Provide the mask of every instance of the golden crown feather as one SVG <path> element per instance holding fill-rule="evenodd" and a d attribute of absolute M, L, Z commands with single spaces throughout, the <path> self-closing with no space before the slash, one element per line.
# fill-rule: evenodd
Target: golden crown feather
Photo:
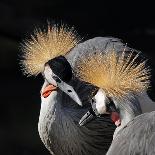
<path fill-rule="evenodd" d="M 45 63 L 49 61 L 49 60 L 58 56 L 67 54 L 67 53 L 81 41 L 80 37 L 79 37 L 73 27 L 69 28 L 68 26 L 63 24 L 61 25 L 56 25 L 56 24 L 52 26 L 53 25 L 48 24 L 47 29 L 48 30 L 43 30 L 39 29 L 34 32 L 34 35 L 31 35 L 31 39 L 25 41 L 22 46 L 23 56 L 22 55 L 23 59 L 21 61 L 23 73 L 27 75 L 27 76 L 36 75 L 37 75 L 43 71 Z"/>
<path fill-rule="evenodd" d="M 95 85 L 98 87 L 103 89 L 109 97 L 114 97 L 118 99 L 123 99 L 128 96 L 129 93 L 133 93 L 142 92 L 148 88 L 150 84 L 150 71 L 149 67 L 146 67 L 146 60 L 141 62 L 136 61 L 138 60 L 139 54 L 133 55 L 133 51 L 129 54 L 126 53 L 128 52 L 122 51 L 121 53 L 117 52 L 113 49 L 114 50 L 108 51 L 104 54 L 101 52 L 95 52 L 95 54 L 90 53 L 86 56 L 82 56 L 84 57 L 77 60 L 76 66 L 77 66 L 75 70 L 76 76 L 77 76 L 82 80 Z"/>

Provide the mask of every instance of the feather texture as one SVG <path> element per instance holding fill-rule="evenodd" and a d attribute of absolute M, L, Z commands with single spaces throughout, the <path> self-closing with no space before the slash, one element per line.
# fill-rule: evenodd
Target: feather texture
<path fill-rule="evenodd" d="M 79 43 L 80 39 L 81 38 L 77 36 L 75 31 L 73 27 L 71 28 L 68 27 L 64 25 L 59 26 L 55 25 L 52 26 L 48 25 L 47 31 L 45 30 L 42 31 L 41 29 L 35 31 L 34 33 L 35 34 L 31 36 L 31 39 L 25 41 L 22 47 L 23 51 L 23 60 L 21 60 L 22 67 L 23 73 L 29 76 L 32 75 L 37 75 L 41 72 L 43 71 L 45 63 L 49 61 L 51 59 L 61 55 L 65 55 L 68 52 L 75 46 Z"/>
<path fill-rule="evenodd" d="M 112 154 L 119 155 L 151 155 L 155 154 L 155 111 L 151 112 L 142 114 L 136 117 L 131 121 L 122 129 L 119 131 L 112 143 L 107 153 L 107 155 L 114 155 Z"/>
<path fill-rule="evenodd" d="M 138 58 L 139 54 L 137 54 L 134 56 L 132 52 L 128 55 L 125 51 L 117 53 L 113 50 L 109 50 L 111 51 L 107 51 L 104 55 L 102 52 L 97 52 L 92 54 L 90 53 L 86 56 L 84 56 L 77 61 L 76 74 L 81 80 L 86 81 L 99 87 L 104 89 L 106 93 L 109 97 L 114 97 L 118 99 L 125 99 L 128 95 L 129 93 L 133 93 L 142 92 L 148 88 L 149 87 L 150 69 L 145 65 L 146 61 L 138 62 Z"/>

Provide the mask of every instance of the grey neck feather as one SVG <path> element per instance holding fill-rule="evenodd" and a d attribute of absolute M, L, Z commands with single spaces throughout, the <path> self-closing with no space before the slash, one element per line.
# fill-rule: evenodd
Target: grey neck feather
<path fill-rule="evenodd" d="M 89 86 L 76 79 L 71 81 L 70 85 L 74 86 L 75 91 L 77 92 L 81 99 L 83 103 L 83 107 L 78 106 L 72 99 L 60 90 L 50 95 L 46 100 L 42 98 L 42 102 L 39 121 L 38 128 L 40 136 L 43 142 L 47 148 L 52 154 L 59 155 L 85 155 L 89 154 L 94 155 L 98 154 L 99 155 L 105 154 L 109 147 L 112 140 L 112 135 L 114 131 L 114 127 L 111 122 L 109 118 L 100 118 L 91 122 L 87 126 L 80 127 L 78 123 L 81 118 L 88 110 L 90 106 L 88 99 L 92 90 L 92 86 Z"/>
<path fill-rule="evenodd" d="M 123 128 L 126 126 L 129 121 L 133 120 L 134 116 L 135 118 L 136 116 L 141 114 L 142 112 L 140 104 L 137 98 L 136 99 L 136 95 L 134 98 L 134 95 L 130 95 L 133 97 L 128 98 L 124 101 L 119 101 L 115 100 L 114 102 L 116 106 L 119 110 L 120 117 L 121 121 L 121 125 L 118 127 L 116 129 L 114 133 L 113 138 L 115 138 L 116 134 Z"/>
<path fill-rule="evenodd" d="M 80 119 L 88 110 L 90 106 L 88 103 L 88 96 L 90 95 L 89 90 L 91 93 L 92 89 L 91 88 L 83 84 L 76 80 L 73 85 L 75 90 L 79 95 L 83 103 L 85 103 L 83 109 L 75 106 L 76 105 L 71 99 L 61 92 L 60 97 L 62 94 L 62 101 L 58 103 L 56 100 L 49 100 L 45 104 L 42 100 L 42 102 L 38 127 L 40 136 L 42 140 L 51 153 L 53 152 L 57 155 L 89 155 L 87 154 L 94 155 L 101 155 L 105 154 L 111 143 L 113 131 L 114 131 L 114 127 L 111 122 L 109 118 L 99 118 L 83 127 L 77 126 L 76 122 L 78 118 Z M 103 55 L 107 49 L 114 49 L 114 47 L 116 51 L 123 51 L 124 49 L 129 50 L 129 48 L 118 39 L 110 37 L 111 38 L 103 37 L 96 37 L 98 38 L 91 39 L 82 43 L 78 44 L 78 45 L 70 51 L 66 57 L 69 62 L 74 70 L 76 63 L 77 59 L 81 57 L 81 55 L 86 54 L 89 52 L 103 51 Z M 72 137 L 70 143 L 67 137 Z M 66 133 L 62 136 L 60 136 L 60 133 Z M 75 149 L 75 146 L 78 141 L 78 145 Z M 55 94 L 55 97 L 58 98 L 57 94 Z M 68 100 L 64 101 L 65 97 Z M 57 110 L 57 106 L 59 107 Z M 78 138 L 77 140 L 74 138 Z M 59 110 L 59 115 L 58 113 Z"/>

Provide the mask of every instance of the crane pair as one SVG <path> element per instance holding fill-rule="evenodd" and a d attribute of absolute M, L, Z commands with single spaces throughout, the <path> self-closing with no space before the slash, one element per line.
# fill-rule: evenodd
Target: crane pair
<path fill-rule="evenodd" d="M 64 26 L 48 26 L 48 31 L 37 30 L 31 39 L 25 42 L 23 46 L 24 53 L 22 62 L 23 66 L 23 70 L 28 76 L 42 73 L 45 80 L 41 92 L 41 107 L 38 128 L 41 139 L 51 154 L 62 155 L 70 155 L 105 154 L 108 149 L 112 139 L 114 128 L 108 116 L 97 118 L 96 116 L 100 116 L 102 114 L 111 114 L 111 118 L 118 127 L 116 128 L 115 135 L 121 131 L 134 117 L 142 113 L 140 103 L 138 99 L 138 95 L 146 91 L 149 86 L 150 69 L 146 67 L 146 61 L 139 61 L 139 54 L 133 52 L 119 40 L 114 38 L 97 38 L 78 44 L 80 40 L 75 34 L 74 29 L 69 29 Z M 96 119 L 84 126 L 83 125 L 91 120 L 95 115 Z"/>

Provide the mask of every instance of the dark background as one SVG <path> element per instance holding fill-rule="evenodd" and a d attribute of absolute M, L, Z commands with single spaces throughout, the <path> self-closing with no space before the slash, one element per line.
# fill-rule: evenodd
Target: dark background
<path fill-rule="evenodd" d="M 155 65 L 154 59 L 155 57 L 155 13 L 154 4 L 148 1 L 142 2 L 131 2 L 130 0 L 122 1 L 109 1 L 87 0 L 83 1 L 75 0 L 70 1 L 60 0 L 0 0 L 0 100 L 0 155 L 48 155 L 49 153 L 42 144 L 38 134 L 37 126 L 40 107 L 40 94 L 39 94 L 42 83 L 41 77 L 31 78 L 27 78 L 23 76 L 19 68 L 18 61 L 20 53 L 20 42 L 31 33 L 35 26 L 43 25 L 48 21 L 46 20 L 59 22 L 62 20 L 70 25 L 74 25 L 79 34 L 86 39 L 92 38 L 96 36 L 112 36 L 123 39 L 130 46 L 142 51 L 147 54 Z"/>

